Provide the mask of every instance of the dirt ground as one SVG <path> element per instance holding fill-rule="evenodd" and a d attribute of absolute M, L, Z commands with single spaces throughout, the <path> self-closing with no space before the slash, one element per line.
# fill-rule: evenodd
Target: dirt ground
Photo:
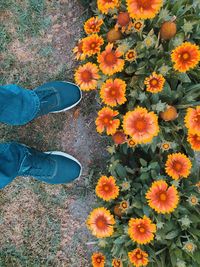
<path fill-rule="evenodd" d="M 54 186 L 41 183 L 31 178 L 19 177 L 6 188 L 0 192 L 0 267 L 37 266 L 90 267 L 90 254 L 94 248 L 87 245 L 91 237 L 85 225 L 85 221 L 95 201 L 93 188 L 95 184 L 95 177 L 91 175 L 97 171 L 105 161 L 106 153 L 106 140 L 96 133 L 94 121 L 98 107 L 95 100 L 95 94 L 84 94 L 82 103 L 76 108 L 63 114 L 52 114 L 39 118 L 25 126 L 15 127 L 0 124 L 0 141 L 2 142 L 14 140 L 31 146 L 39 150 L 61 150 L 71 154 L 79 159 L 84 167 L 82 177 L 71 185 L 58 185 Z M 73 72 L 77 64 L 73 56 L 72 50 L 76 42 L 83 34 L 82 28 L 83 22 L 88 17 L 88 11 L 83 8 L 77 0 L 44 1 L 44 9 L 42 9 L 44 20 L 40 24 L 27 27 L 28 21 L 19 20 L 23 14 L 32 12 L 33 6 L 27 6 L 38 1 L 30 0 L 15 1 L 9 0 L 0 15 L 5 26 L 6 42 L 0 56 L 2 65 L 1 83 L 17 83 L 27 88 L 31 89 L 46 81 L 53 80 L 68 80 L 73 81 Z M 35 33 L 36 26 L 39 32 Z M 30 34 L 32 30 L 34 34 Z"/>

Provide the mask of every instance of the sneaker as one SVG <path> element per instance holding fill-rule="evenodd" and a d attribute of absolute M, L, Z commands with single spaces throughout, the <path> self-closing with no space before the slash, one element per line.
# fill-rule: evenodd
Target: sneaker
<path fill-rule="evenodd" d="M 35 116 L 37 117 L 48 114 L 49 113 L 57 113 L 66 111 L 74 107 L 81 101 L 82 97 L 82 93 L 79 87 L 73 83 L 69 82 L 61 81 L 52 81 L 54 82 L 49 82 L 42 85 L 34 89 L 34 91 L 37 95 L 40 101 L 40 109 L 37 115 Z"/>
<path fill-rule="evenodd" d="M 64 184 L 69 183 L 80 177 L 82 172 L 82 167 L 79 161 L 70 155 L 66 153 L 58 151 L 45 152 L 43 153 L 29 147 L 24 146 L 25 150 L 25 156 L 21 163 L 18 173 L 18 176 L 31 176 L 36 179 L 50 184 Z"/>

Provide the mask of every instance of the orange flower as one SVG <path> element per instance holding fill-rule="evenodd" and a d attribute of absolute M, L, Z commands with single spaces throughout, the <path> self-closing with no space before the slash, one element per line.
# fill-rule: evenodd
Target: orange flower
<path fill-rule="evenodd" d="M 102 133 L 105 129 L 108 135 L 113 135 L 116 131 L 120 124 L 120 120 L 118 119 L 112 119 L 119 114 L 117 111 L 115 111 L 108 107 L 104 107 L 98 112 L 98 116 L 95 122 L 97 127 L 97 131 L 98 133 Z"/>
<path fill-rule="evenodd" d="M 151 242 L 154 238 L 154 234 L 156 231 L 156 226 L 148 217 L 144 216 L 143 215 L 143 219 L 137 218 L 136 219 L 132 218 L 129 220 L 129 224 L 128 233 L 131 239 L 139 244 L 146 244 Z"/>
<path fill-rule="evenodd" d="M 123 213 L 127 211 L 129 207 L 130 206 L 128 201 L 124 200 L 120 202 L 120 208 Z"/>
<path fill-rule="evenodd" d="M 137 144 L 133 139 L 129 139 L 127 142 L 128 146 L 131 147 L 135 147 Z"/>
<path fill-rule="evenodd" d="M 100 52 L 101 47 L 104 43 L 104 42 L 103 38 L 97 35 L 98 34 L 95 34 L 91 35 L 83 39 L 83 53 L 87 56 L 91 56 L 96 54 Z"/>
<path fill-rule="evenodd" d="M 130 15 L 133 19 L 149 19 L 154 18 L 159 11 L 163 3 L 163 0 L 147 0 L 149 1 L 143 0 L 126 0 L 127 2 L 128 7 L 128 11 Z"/>
<path fill-rule="evenodd" d="M 190 195 L 190 197 L 188 199 L 189 204 L 193 206 L 196 206 L 199 202 L 198 198 L 194 195 Z"/>
<path fill-rule="evenodd" d="M 144 22 L 140 20 L 136 20 L 133 24 L 134 29 L 139 32 L 144 26 Z"/>
<path fill-rule="evenodd" d="M 189 132 L 188 135 L 187 140 L 190 144 L 193 150 L 198 151 L 200 151 L 200 134 L 194 134 Z"/>
<path fill-rule="evenodd" d="M 148 254 L 139 248 L 137 248 L 132 251 L 128 253 L 129 258 L 131 263 L 135 266 L 138 267 L 143 266 L 147 266 L 148 262 L 149 262 L 148 259 Z"/>
<path fill-rule="evenodd" d="M 97 6 L 99 10 L 103 13 L 107 14 L 110 11 L 108 10 L 114 9 L 114 8 L 119 6 L 119 0 L 97 0 Z"/>
<path fill-rule="evenodd" d="M 144 83 L 147 87 L 146 91 L 153 93 L 157 93 L 162 91 L 164 86 L 165 80 L 165 78 L 160 74 L 156 74 L 154 71 L 153 74 L 146 78 L 144 82 Z"/>
<path fill-rule="evenodd" d="M 101 198 L 106 201 L 108 201 L 117 198 L 119 194 L 119 188 L 116 184 L 116 181 L 114 177 L 112 176 L 109 177 L 105 176 L 101 176 L 97 184 L 96 189 L 96 195 L 100 198 Z"/>
<path fill-rule="evenodd" d="M 99 70 L 96 64 L 94 64 L 89 62 L 84 65 L 79 67 L 76 72 L 75 75 L 75 82 L 79 85 L 82 90 L 87 91 L 96 89 L 97 85 L 97 81 L 99 78 L 98 70 L 99 72 Z"/>
<path fill-rule="evenodd" d="M 187 111 L 185 118 L 185 124 L 188 129 L 189 129 L 190 133 L 196 134 L 200 134 L 200 106 L 195 107 L 197 108 L 188 108 Z"/>
<path fill-rule="evenodd" d="M 93 210 L 90 214 L 86 222 L 89 229 L 91 230 L 92 234 L 98 238 L 103 238 L 108 237 L 112 235 L 114 231 L 113 226 L 115 223 L 114 217 L 113 216 L 110 212 L 110 211 L 103 207 L 101 207 Z"/>
<path fill-rule="evenodd" d="M 166 213 L 170 213 L 174 211 L 178 204 L 179 198 L 177 189 L 172 185 L 173 186 L 168 186 L 168 185 L 164 180 L 160 180 L 154 182 L 149 190 L 146 195 L 146 198 L 148 201 L 149 206 L 157 212 L 160 213 L 164 214 Z"/>
<path fill-rule="evenodd" d="M 123 127 L 125 134 L 129 135 L 133 138 L 135 142 L 141 144 L 150 142 L 153 138 L 154 137 L 158 135 L 159 129 L 158 123 L 158 119 L 157 115 L 152 112 L 148 112 L 147 108 L 138 107 L 131 111 L 127 112 L 124 117 L 123 122 Z"/>
<path fill-rule="evenodd" d="M 131 20 L 128 12 L 120 12 L 117 17 L 117 24 L 118 24 L 122 27 L 126 26 L 130 23 L 130 19 Z"/>
<path fill-rule="evenodd" d="M 128 12 L 120 12 L 117 17 L 117 22 L 115 26 L 116 31 L 117 30 L 120 28 L 122 33 L 124 33 L 124 32 L 128 34 L 129 34 L 131 29 L 132 29 L 133 25 L 132 21 L 131 20 L 130 16 Z"/>
<path fill-rule="evenodd" d="M 108 79 L 102 86 L 100 92 L 100 96 L 105 104 L 106 104 L 113 107 L 113 106 L 117 106 L 117 104 L 122 105 L 120 104 L 124 104 L 127 100 L 125 96 L 126 88 L 126 83 L 122 80 L 117 78 L 115 79 Z"/>
<path fill-rule="evenodd" d="M 76 46 L 73 50 L 74 55 L 75 53 L 75 58 L 78 60 L 85 60 L 86 57 L 83 52 L 83 41 L 81 40 L 79 40 L 78 44 Z"/>
<path fill-rule="evenodd" d="M 167 161 L 165 165 L 165 169 L 167 174 L 174 179 L 177 180 L 180 178 L 186 178 L 189 176 L 192 165 L 190 159 L 185 155 L 181 153 L 174 153 L 169 155 L 168 156 Z"/>
<path fill-rule="evenodd" d="M 87 35 L 88 34 L 99 33 L 102 23 L 103 25 L 103 20 L 98 18 L 99 17 L 92 17 L 86 21 L 84 25 L 84 29 Z"/>
<path fill-rule="evenodd" d="M 167 150 L 171 149 L 171 143 L 169 142 L 164 142 L 160 144 L 160 146 L 163 151 L 167 151 Z"/>
<path fill-rule="evenodd" d="M 115 73 L 120 72 L 123 70 L 124 64 L 124 60 L 119 58 L 123 55 L 117 48 L 117 50 L 113 50 L 113 44 L 110 43 L 106 46 L 105 51 L 98 55 L 98 61 L 100 65 L 100 68 L 103 73 L 107 75 L 112 75 Z"/>
<path fill-rule="evenodd" d="M 137 54 L 135 50 L 133 49 L 130 50 L 126 53 L 125 58 L 127 61 L 131 62 L 135 60 L 136 60 Z"/>
<path fill-rule="evenodd" d="M 121 260 L 119 259 L 113 259 L 112 262 L 112 266 L 115 267 L 123 267 L 123 264 Z"/>
<path fill-rule="evenodd" d="M 165 121 L 171 121 L 175 120 L 178 116 L 178 114 L 177 109 L 173 106 L 167 105 L 166 109 L 162 112 L 160 112 L 160 117 Z"/>
<path fill-rule="evenodd" d="M 105 259 L 106 259 L 104 255 L 102 253 L 96 252 L 97 253 L 93 253 L 92 258 L 92 266 L 95 267 L 104 267 L 105 265 Z"/>
<path fill-rule="evenodd" d="M 172 51 L 171 58 L 174 64 L 174 69 L 180 72 L 185 72 L 196 67 L 198 63 L 200 60 L 200 51 L 198 46 L 189 42 L 186 42 L 181 45 L 177 47 Z"/>
<path fill-rule="evenodd" d="M 123 131 L 119 130 L 113 135 L 112 134 L 112 138 L 115 144 L 120 145 L 118 144 L 123 144 L 126 140 L 126 136 Z"/>

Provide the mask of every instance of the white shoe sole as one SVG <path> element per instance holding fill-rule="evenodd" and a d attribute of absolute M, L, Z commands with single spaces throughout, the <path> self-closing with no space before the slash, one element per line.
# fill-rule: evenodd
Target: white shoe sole
<path fill-rule="evenodd" d="M 79 165 L 81 169 L 80 168 L 80 173 L 78 177 L 74 178 L 76 179 L 80 178 L 80 177 L 82 174 L 82 169 L 83 169 L 81 164 L 77 159 L 70 155 L 64 152 L 58 151 L 47 151 L 49 152 L 44 152 L 45 154 L 49 154 L 63 156 L 74 161 Z"/>
<path fill-rule="evenodd" d="M 76 88 L 77 86 L 80 92 L 80 99 L 74 104 L 64 109 L 58 111 L 50 112 L 51 113 L 57 113 L 64 112 L 73 108 L 77 105 L 79 104 L 82 99 L 82 92 L 80 88 L 80 87 L 73 83 L 72 82 L 62 81 L 64 83 L 68 83 L 76 86 Z"/>

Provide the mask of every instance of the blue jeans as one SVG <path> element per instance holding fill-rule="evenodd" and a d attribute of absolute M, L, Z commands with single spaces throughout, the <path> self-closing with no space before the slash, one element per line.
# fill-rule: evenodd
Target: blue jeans
<path fill-rule="evenodd" d="M 36 115 L 39 111 L 40 102 L 38 97 L 34 91 L 28 90 L 16 85 L 6 85 L 4 86 L 0 86 L 0 122 L 12 125 L 23 125 L 35 118 Z M 22 162 L 26 155 L 26 149 L 22 147 L 21 149 L 15 142 L 9 143 L 0 144 L 0 189 L 9 183 L 16 177 L 19 172 L 20 166 Z"/>
<path fill-rule="evenodd" d="M 19 86 L 15 85 L 7 85 L 3 86 L 0 86 L 0 122 L 2 122 L 11 125 L 23 125 L 34 119 L 39 110 L 40 101 L 37 95 L 34 91 L 25 89 Z"/>

